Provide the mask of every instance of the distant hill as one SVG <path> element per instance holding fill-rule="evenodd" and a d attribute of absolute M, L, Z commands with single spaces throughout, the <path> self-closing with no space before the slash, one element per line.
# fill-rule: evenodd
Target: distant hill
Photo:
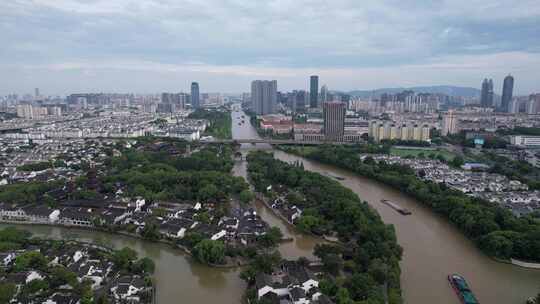
<path fill-rule="evenodd" d="M 480 90 L 475 88 L 468 87 L 450 86 L 441 85 L 439 86 L 424 86 L 404 88 L 384 88 L 373 90 L 357 90 L 346 92 L 348 94 L 352 96 L 367 98 L 371 96 L 378 96 L 384 93 L 391 94 L 395 94 L 401 92 L 405 90 L 411 90 L 417 93 L 438 93 L 445 94 L 451 96 L 476 97 L 480 95 Z"/>

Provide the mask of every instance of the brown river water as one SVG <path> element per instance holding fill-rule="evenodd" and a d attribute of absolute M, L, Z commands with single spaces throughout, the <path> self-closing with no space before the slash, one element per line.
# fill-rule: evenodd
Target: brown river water
<path fill-rule="evenodd" d="M 540 271 L 525 269 L 510 265 L 499 263 L 482 254 L 477 248 L 446 220 L 437 215 L 413 199 L 380 183 L 356 176 L 347 171 L 324 165 L 278 151 L 274 151 L 276 157 L 287 162 L 301 160 L 307 170 L 346 178 L 341 183 L 355 192 L 377 210 L 384 222 L 395 225 L 399 244 L 405 249 L 401 266 L 402 272 L 401 279 L 404 298 L 406 304 L 458 304 L 459 301 L 447 282 L 446 277 L 449 273 L 460 273 L 467 279 L 479 301 L 484 304 L 523 304 L 526 298 L 540 292 Z M 196 304 L 216 303 L 225 304 L 239 304 L 246 285 L 239 277 L 240 269 L 218 269 L 206 267 L 192 261 L 190 257 L 168 246 L 122 236 L 84 230 L 42 226 L 20 226 L 39 236 L 61 239 L 74 239 L 91 242 L 116 248 L 128 246 L 136 250 L 141 257 L 146 256 L 152 258 L 156 264 L 157 299 L 159 304 L 177 303 Z M 272 225 L 280 227 L 286 237 L 293 238 L 292 242 L 282 244 L 279 249 L 284 258 L 293 258 L 304 256 L 311 257 L 313 247 L 320 241 L 312 237 L 301 235 L 267 210 L 262 203 L 257 202 L 256 207 L 260 215 Z M 238 125 L 242 112 L 233 112 L 233 138 L 237 139 L 258 138 L 257 134 L 250 124 L 246 115 L 244 124 Z M 412 215 L 404 216 L 379 201 L 382 199 L 389 199 L 412 211 Z M 236 175 L 246 176 L 246 162 L 237 161 L 233 170 Z M 255 145 L 247 144 L 242 146 L 242 151 L 246 153 L 253 149 L 265 149 L 272 150 L 270 146 L 261 144 Z"/>

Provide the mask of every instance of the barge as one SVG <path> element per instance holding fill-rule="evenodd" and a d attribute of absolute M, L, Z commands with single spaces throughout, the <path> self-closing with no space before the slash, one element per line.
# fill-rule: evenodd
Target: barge
<path fill-rule="evenodd" d="M 405 208 L 404 208 L 393 202 L 385 199 L 384 198 L 381 202 L 389 206 L 393 209 L 402 214 L 403 215 L 411 215 L 412 213 L 412 212 Z"/>
<path fill-rule="evenodd" d="M 448 280 L 450 284 L 460 300 L 462 304 L 480 304 L 476 298 L 472 292 L 465 279 L 461 276 L 457 274 L 448 275 Z"/>

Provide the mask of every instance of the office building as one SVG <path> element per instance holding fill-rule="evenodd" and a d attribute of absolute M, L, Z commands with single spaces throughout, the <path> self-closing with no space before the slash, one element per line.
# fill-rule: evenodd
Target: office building
<path fill-rule="evenodd" d="M 252 110 L 258 115 L 262 115 L 271 114 L 276 111 L 277 97 L 277 80 L 256 80 L 251 82 L 251 88 Z"/>
<path fill-rule="evenodd" d="M 300 112 L 305 112 L 306 104 L 308 104 L 309 100 L 309 95 L 307 91 L 301 90 L 295 90 L 292 92 L 287 94 L 287 102 L 291 108 L 293 112 L 297 113 Z"/>
<path fill-rule="evenodd" d="M 529 96 L 528 113 L 529 114 L 536 114 L 540 113 L 540 94 L 532 94 Z"/>
<path fill-rule="evenodd" d="M 510 102 L 511 104 L 513 94 L 514 80 L 513 76 L 509 75 L 504 78 L 504 79 L 502 95 L 501 104 L 501 108 L 503 112 L 509 112 Z"/>
<path fill-rule="evenodd" d="M 327 102 L 323 104 L 324 130 L 325 140 L 332 141 L 343 141 L 344 131 L 345 127 L 346 104 L 341 102 Z"/>
<path fill-rule="evenodd" d="M 485 78 L 482 84 L 481 95 L 481 100 L 480 102 L 482 107 L 492 107 L 493 105 L 494 94 L 493 87 L 493 83 L 492 79 L 489 79 Z"/>
<path fill-rule="evenodd" d="M 450 111 L 443 115 L 443 117 L 442 130 L 441 135 L 446 136 L 459 133 L 458 132 L 457 127 L 457 118 L 454 112 Z"/>
<path fill-rule="evenodd" d="M 192 108 L 196 109 L 201 107 L 200 101 L 199 84 L 196 82 L 192 82 L 191 87 L 191 104 Z"/>
<path fill-rule="evenodd" d="M 318 101 L 318 91 L 319 93 L 318 87 L 318 83 L 319 79 L 318 76 L 311 76 L 310 79 L 310 107 L 312 108 L 316 108 L 319 106 Z"/>
<path fill-rule="evenodd" d="M 329 101 L 328 90 L 328 89 L 327 85 L 323 85 L 321 88 L 320 96 L 320 100 L 321 104 L 323 104 L 328 101 Z"/>
<path fill-rule="evenodd" d="M 39 88 L 35 88 L 35 97 L 38 98 L 40 97 L 40 92 Z"/>

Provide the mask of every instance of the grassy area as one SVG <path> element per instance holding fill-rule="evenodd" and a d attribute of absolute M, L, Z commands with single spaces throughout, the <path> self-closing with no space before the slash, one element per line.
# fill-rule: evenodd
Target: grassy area
<path fill-rule="evenodd" d="M 392 147 L 390 150 L 390 154 L 392 155 L 404 157 L 422 157 L 420 156 L 428 157 L 432 154 L 435 154 L 435 157 L 441 156 L 445 158 L 447 161 L 451 161 L 455 156 L 455 154 L 446 150 L 442 149 L 428 150 L 422 149 L 404 148 L 400 148 Z"/>

